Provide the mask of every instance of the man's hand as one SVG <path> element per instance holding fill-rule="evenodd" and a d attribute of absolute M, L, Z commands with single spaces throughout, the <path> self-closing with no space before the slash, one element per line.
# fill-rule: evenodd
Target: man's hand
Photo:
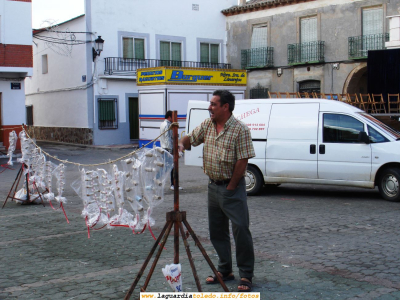
<path fill-rule="evenodd" d="M 184 136 L 178 143 L 178 148 L 180 152 L 181 150 L 181 152 L 186 149 L 186 150 L 190 150 L 191 149 L 190 138 L 188 136 Z"/>
<path fill-rule="evenodd" d="M 240 159 L 242 160 L 238 160 L 235 165 L 232 177 L 227 187 L 227 190 L 234 190 L 237 186 L 245 171 L 247 167 L 248 159 Z"/>

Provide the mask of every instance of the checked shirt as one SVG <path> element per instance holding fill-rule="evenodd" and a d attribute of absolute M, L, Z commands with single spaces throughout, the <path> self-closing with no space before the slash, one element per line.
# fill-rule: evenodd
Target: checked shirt
<path fill-rule="evenodd" d="M 217 132 L 215 123 L 210 119 L 205 120 L 188 135 L 192 146 L 197 146 L 204 142 L 203 155 L 203 163 L 204 171 L 211 179 L 216 181 L 229 179 L 232 177 L 235 164 L 236 164 L 237 160 L 255 157 L 250 131 L 246 125 L 232 115 L 225 124 L 223 129 L 218 135 Z"/>

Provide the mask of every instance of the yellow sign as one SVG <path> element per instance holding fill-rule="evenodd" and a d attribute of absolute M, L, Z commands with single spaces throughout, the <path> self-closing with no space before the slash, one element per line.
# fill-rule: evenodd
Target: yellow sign
<path fill-rule="evenodd" d="M 246 86 L 247 82 L 247 74 L 245 70 L 214 69 L 210 70 L 211 69 L 178 68 L 170 67 L 158 67 L 160 68 L 138 69 L 137 74 L 137 85 L 171 84 L 176 85 L 219 85 L 242 86 Z"/>

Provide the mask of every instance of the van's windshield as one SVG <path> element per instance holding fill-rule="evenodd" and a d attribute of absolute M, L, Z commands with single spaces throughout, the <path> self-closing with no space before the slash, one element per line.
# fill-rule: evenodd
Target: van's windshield
<path fill-rule="evenodd" d="M 381 129 L 381 130 L 389 135 L 393 138 L 397 140 L 400 140 L 400 132 L 397 131 L 388 126 L 382 122 L 378 120 L 372 116 L 368 114 L 363 112 L 364 113 L 358 113 L 368 121 Z"/>

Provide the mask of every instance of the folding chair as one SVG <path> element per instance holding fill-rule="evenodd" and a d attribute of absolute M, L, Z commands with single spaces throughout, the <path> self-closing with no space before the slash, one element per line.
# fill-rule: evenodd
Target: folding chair
<path fill-rule="evenodd" d="M 305 92 L 301 93 L 299 92 L 298 94 L 299 98 L 310 98 L 309 93 Z"/>
<path fill-rule="evenodd" d="M 289 98 L 287 94 L 289 93 L 286 92 L 278 92 L 279 97 L 282 98 Z"/>
<path fill-rule="evenodd" d="M 360 103 L 359 98 L 357 95 L 358 94 L 347 94 L 347 103 L 351 105 L 361 109 L 364 110 L 365 106 L 364 105 Z"/>
<path fill-rule="evenodd" d="M 277 92 L 270 92 L 268 91 L 269 98 L 281 98 L 279 97 Z"/>
<path fill-rule="evenodd" d="M 365 108 L 361 108 L 365 111 L 369 113 L 377 113 L 377 109 L 375 104 L 372 100 L 370 96 L 370 94 L 360 94 L 360 104 Z"/>
<path fill-rule="evenodd" d="M 388 94 L 388 112 L 391 113 L 400 113 L 400 95 L 398 94 Z"/>
<path fill-rule="evenodd" d="M 297 92 L 292 93 L 288 92 L 287 95 L 288 98 L 300 98 L 300 97 Z"/>
<path fill-rule="evenodd" d="M 376 108 L 377 113 L 386 113 L 386 107 L 382 94 L 372 94 L 372 95 L 371 99 L 374 104 Z"/>
<path fill-rule="evenodd" d="M 338 96 L 338 100 L 345 103 L 349 103 L 348 94 L 337 94 Z"/>

